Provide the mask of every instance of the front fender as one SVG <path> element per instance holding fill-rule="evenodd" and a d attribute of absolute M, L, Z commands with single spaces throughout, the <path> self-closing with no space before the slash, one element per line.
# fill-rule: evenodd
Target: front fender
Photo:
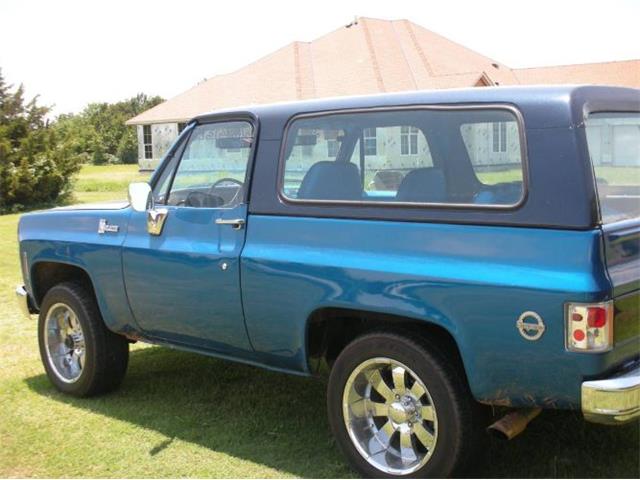
<path fill-rule="evenodd" d="M 126 234 L 131 209 L 123 208 L 114 210 L 85 210 L 59 209 L 27 214 L 20 218 L 18 233 L 21 257 L 29 274 L 24 276 L 27 289 L 34 299 L 33 274 L 38 265 L 44 262 L 50 262 L 73 266 L 82 269 L 91 280 L 99 308 L 107 327 L 116 332 L 125 333 L 138 330 L 128 305 L 123 279 L 122 270 L 121 247 Z M 119 226 L 117 232 L 97 233 L 101 218 L 110 224 Z"/>

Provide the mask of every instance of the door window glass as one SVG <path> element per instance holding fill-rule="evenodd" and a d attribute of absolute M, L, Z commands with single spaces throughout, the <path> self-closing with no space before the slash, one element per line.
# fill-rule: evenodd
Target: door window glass
<path fill-rule="evenodd" d="M 241 121 L 206 124 L 195 127 L 190 137 L 173 180 L 167 202 L 168 205 L 202 208 L 230 208 L 242 202 L 244 197 L 244 186 L 253 138 L 251 123 Z"/>

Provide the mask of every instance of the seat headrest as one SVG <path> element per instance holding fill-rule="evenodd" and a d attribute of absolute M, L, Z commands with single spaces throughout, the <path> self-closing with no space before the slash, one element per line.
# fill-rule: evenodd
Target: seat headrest
<path fill-rule="evenodd" d="M 395 200 L 405 202 L 432 203 L 438 203 L 446 201 L 447 197 L 446 188 L 446 181 L 442 170 L 432 167 L 426 167 L 410 171 L 403 179 L 398 189 Z"/>
<path fill-rule="evenodd" d="M 346 200 L 361 200 L 363 192 L 359 169 L 355 164 L 346 162 L 328 161 L 321 161 L 312 165 L 302 180 L 297 196 L 298 199 Z"/>

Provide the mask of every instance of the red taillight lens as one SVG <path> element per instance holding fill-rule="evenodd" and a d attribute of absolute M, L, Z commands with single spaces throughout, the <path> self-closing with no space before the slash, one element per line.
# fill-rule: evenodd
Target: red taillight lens
<path fill-rule="evenodd" d="M 566 319 L 566 341 L 567 349 L 572 351 L 587 352 L 600 352 L 608 350 L 613 346 L 613 302 L 608 302 L 593 304 L 582 304 L 572 303 L 567 305 Z"/>
<path fill-rule="evenodd" d="M 579 342 L 584 340 L 585 336 L 585 335 L 584 331 L 580 330 L 575 330 L 573 333 L 573 338 L 577 341 Z"/>
<path fill-rule="evenodd" d="M 607 310 L 602 307 L 589 307 L 587 310 L 588 314 L 587 321 L 589 327 L 596 328 L 601 328 L 605 326 L 607 319 Z"/>

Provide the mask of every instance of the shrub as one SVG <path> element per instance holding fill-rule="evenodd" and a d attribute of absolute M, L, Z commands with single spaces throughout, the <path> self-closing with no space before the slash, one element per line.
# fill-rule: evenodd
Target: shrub
<path fill-rule="evenodd" d="M 77 154 L 88 154 L 93 164 L 130 163 L 136 163 L 138 159 L 137 136 L 135 128 L 124 124 L 127 120 L 163 101 L 159 96 L 149 97 L 143 93 L 136 96 L 116 103 L 92 103 L 86 106 L 81 113 L 62 115 L 58 117 L 55 127 L 58 132 L 72 147 L 72 151 Z"/>
<path fill-rule="evenodd" d="M 80 169 L 79 159 L 64 142 L 60 140 L 46 118 L 49 108 L 37 105 L 36 98 L 25 104 L 23 97 L 24 91 L 22 85 L 12 92 L 11 87 L 6 85 L 0 71 L 0 212 L 7 212 L 34 206 L 52 203 L 69 192 L 74 174 Z"/>

